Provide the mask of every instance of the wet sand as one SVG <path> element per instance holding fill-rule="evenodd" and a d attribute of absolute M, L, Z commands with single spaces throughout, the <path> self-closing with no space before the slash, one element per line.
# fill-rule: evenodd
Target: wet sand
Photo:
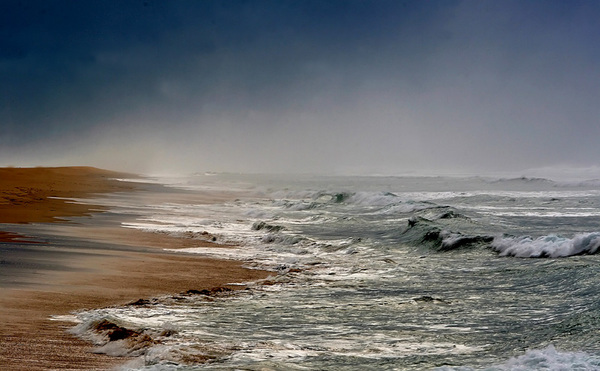
<path fill-rule="evenodd" d="M 37 241 L 35 235 L 22 236 L 11 232 L 2 232 L 9 224 L 0 224 L 0 244 L 10 247 L 13 251 L 30 244 L 41 253 L 50 253 L 60 257 L 63 268 L 31 273 L 25 285 L 0 287 L 0 363 L 3 369 L 21 370 L 74 369 L 111 369 L 127 360 L 93 353 L 93 346 L 65 332 L 73 323 L 50 320 L 52 315 L 66 315 L 76 310 L 126 304 L 141 298 L 225 286 L 229 283 L 252 281 L 267 277 L 269 272 L 245 269 L 239 262 L 168 253 L 161 248 L 179 248 L 195 246 L 224 247 L 212 243 L 208 235 L 206 240 L 195 238 L 183 238 L 116 227 L 85 225 L 70 225 L 65 229 L 82 242 L 81 248 L 65 250 L 44 241 Z M 97 169 L 80 167 L 70 168 L 0 169 L 0 223 L 54 222 L 69 216 L 82 216 L 101 209 L 97 206 L 75 204 L 47 197 L 91 197 L 98 193 L 131 191 L 144 192 L 134 183 L 125 183 L 112 179 L 123 175 Z M 111 244 L 111 249 L 102 248 L 103 243 Z M 233 289 L 244 286 L 229 286 Z"/>
<path fill-rule="evenodd" d="M 88 167 L 58 167 L 56 168 L 0 168 L 0 223 L 15 223 L 56 222 L 58 218 L 70 216 L 80 216 L 88 214 L 100 207 L 91 205 L 84 205 L 71 203 L 59 198 L 73 198 L 84 197 L 99 193 L 126 191 L 131 191 L 135 189 L 134 183 L 121 182 L 115 179 L 131 175 Z"/>

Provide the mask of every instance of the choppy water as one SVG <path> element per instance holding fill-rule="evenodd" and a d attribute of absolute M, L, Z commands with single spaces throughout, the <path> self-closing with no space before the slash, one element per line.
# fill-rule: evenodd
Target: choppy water
<path fill-rule="evenodd" d="M 541 179 L 354 177 L 277 177 L 215 174 L 163 180 L 199 193 L 226 189 L 240 196 L 235 200 L 215 204 L 166 202 L 136 206 L 139 219 L 124 226 L 176 234 L 205 231 L 217 236 L 219 241 L 237 243 L 240 247 L 232 250 L 198 248 L 187 251 L 247 261 L 248 266 L 272 269 L 274 285 L 258 286 L 231 297 L 207 301 L 202 295 L 159 300 L 149 305 L 97 310 L 76 314 L 81 323 L 75 331 L 84 333 L 91 322 L 106 318 L 125 327 L 140 329 L 162 341 L 127 366 L 136 369 L 322 369 L 477 370 L 600 369 L 600 280 L 599 255 L 594 255 L 600 247 L 600 183 L 563 184 Z M 213 357 L 210 363 L 198 363 L 201 354 Z M 109 344 L 105 350 L 119 354 L 118 345 Z M 172 336 L 159 336 L 167 329 Z"/>

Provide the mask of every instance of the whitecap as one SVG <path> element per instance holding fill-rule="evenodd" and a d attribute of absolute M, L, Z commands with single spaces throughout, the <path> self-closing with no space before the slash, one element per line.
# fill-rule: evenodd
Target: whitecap
<path fill-rule="evenodd" d="M 529 350 L 523 355 L 511 358 L 504 363 L 488 367 L 478 368 L 474 368 L 465 366 L 461 367 L 443 367 L 434 369 L 437 371 L 472 371 L 476 370 L 495 371 L 562 371 L 567 370 L 590 371 L 595 371 L 600 369 L 600 357 L 583 352 L 561 352 L 555 349 L 554 345 L 550 345 L 543 349 L 537 349 Z"/>
<path fill-rule="evenodd" d="M 535 239 L 529 236 L 513 237 L 496 237 L 493 241 L 491 246 L 495 250 L 499 252 L 501 256 L 530 257 L 562 257 L 585 254 L 593 254 L 597 252 L 600 247 L 600 232 L 577 234 L 571 239 L 555 235 L 542 236 Z"/>

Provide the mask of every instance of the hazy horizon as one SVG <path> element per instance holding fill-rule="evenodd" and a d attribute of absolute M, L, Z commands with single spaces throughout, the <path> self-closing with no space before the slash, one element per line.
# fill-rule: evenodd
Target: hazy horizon
<path fill-rule="evenodd" d="M 161 2 L 149 0 L 109 2 L 35 1 L 4 1 L 0 6 L 0 166 L 37 166 L 86 165 L 142 173 L 188 173 L 196 171 L 389 175 L 506 174 L 600 178 L 600 104 L 600 46 L 596 40 L 600 32 L 600 3 L 595 1 L 204 1 Z"/>

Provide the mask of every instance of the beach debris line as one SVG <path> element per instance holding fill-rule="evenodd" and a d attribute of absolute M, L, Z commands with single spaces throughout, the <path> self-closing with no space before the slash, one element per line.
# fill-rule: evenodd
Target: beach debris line
<path fill-rule="evenodd" d="M 225 287 L 213 287 L 215 288 L 198 290 L 194 289 L 191 289 L 184 292 L 183 295 L 195 295 L 216 296 L 221 296 L 224 294 L 231 293 L 233 290 L 229 288 Z"/>

